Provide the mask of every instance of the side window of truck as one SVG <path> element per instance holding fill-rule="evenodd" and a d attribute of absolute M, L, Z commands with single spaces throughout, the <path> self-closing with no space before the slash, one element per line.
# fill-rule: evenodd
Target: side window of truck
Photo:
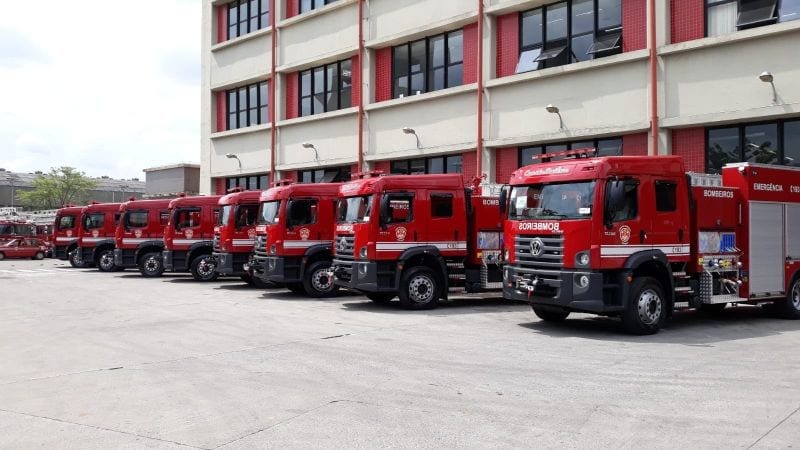
<path fill-rule="evenodd" d="M 677 197 L 676 193 L 677 189 L 677 183 L 670 181 L 657 180 L 655 183 L 656 207 L 656 212 L 674 212 L 677 208 Z"/>
<path fill-rule="evenodd" d="M 159 214 L 159 220 L 160 226 L 166 226 L 169 220 L 169 211 L 161 211 Z"/>
<path fill-rule="evenodd" d="M 389 224 L 404 223 L 412 221 L 413 217 L 413 194 L 401 193 L 397 193 L 395 194 L 386 194 L 387 201 L 386 204 L 388 209 L 385 213 L 386 223 Z"/>
<path fill-rule="evenodd" d="M 616 222 L 626 221 L 635 219 L 638 215 L 638 202 L 639 182 L 635 180 L 626 180 L 624 183 L 624 202 L 621 208 L 615 213 L 613 221 Z"/>
<path fill-rule="evenodd" d="M 453 216 L 453 194 L 434 193 L 430 194 L 431 212 L 431 218 L 448 218 Z"/>
<path fill-rule="evenodd" d="M 314 199 L 298 199 L 290 201 L 289 212 L 289 226 L 300 226 L 313 224 L 317 222 L 317 209 L 318 201 Z"/>

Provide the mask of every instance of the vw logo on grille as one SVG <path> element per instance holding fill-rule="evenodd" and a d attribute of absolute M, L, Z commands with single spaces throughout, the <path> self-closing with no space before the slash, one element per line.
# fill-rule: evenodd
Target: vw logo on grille
<path fill-rule="evenodd" d="M 531 241 L 530 246 L 531 255 L 535 257 L 540 257 L 544 252 L 544 243 L 540 238 L 536 238 Z"/>
<path fill-rule="evenodd" d="M 346 238 L 342 237 L 339 241 L 336 248 L 337 248 L 337 251 L 341 252 L 347 249 L 347 242 Z"/>

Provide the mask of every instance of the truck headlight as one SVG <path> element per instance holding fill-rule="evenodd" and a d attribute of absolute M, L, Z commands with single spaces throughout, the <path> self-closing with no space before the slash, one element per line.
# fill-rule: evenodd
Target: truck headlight
<path fill-rule="evenodd" d="M 585 251 L 584 252 L 580 252 L 576 254 L 576 259 L 575 261 L 577 266 L 584 267 L 588 267 L 590 263 L 590 257 L 589 252 Z"/>
<path fill-rule="evenodd" d="M 276 244 L 272 244 L 270 247 L 270 254 L 275 255 L 277 254 L 277 248 Z"/>
<path fill-rule="evenodd" d="M 581 288 L 585 288 L 589 286 L 590 281 L 589 276 L 585 274 L 582 274 L 577 276 L 575 281 L 576 281 L 577 286 Z"/>
<path fill-rule="evenodd" d="M 367 257 L 368 252 L 368 248 L 365 246 L 359 250 L 359 255 L 361 259 L 366 259 Z"/>
<path fill-rule="evenodd" d="M 505 249 L 504 252 L 504 261 L 509 261 L 510 257 L 510 253 L 509 249 Z"/>

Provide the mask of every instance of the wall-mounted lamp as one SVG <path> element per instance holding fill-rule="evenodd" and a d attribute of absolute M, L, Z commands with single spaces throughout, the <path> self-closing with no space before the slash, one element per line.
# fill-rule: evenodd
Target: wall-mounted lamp
<path fill-rule="evenodd" d="M 763 82 L 768 83 L 771 85 L 773 93 L 773 104 L 777 103 L 777 92 L 774 83 L 774 76 L 768 71 L 764 71 L 759 75 L 759 79 Z"/>
<path fill-rule="evenodd" d="M 308 142 L 304 142 L 303 144 L 302 142 L 302 147 L 308 149 L 313 149 L 315 154 L 315 160 L 318 161 L 319 161 L 318 151 L 314 145 L 314 144 Z"/>
<path fill-rule="evenodd" d="M 242 165 L 241 161 L 238 156 L 238 155 L 232 153 L 229 153 L 225 154 L 225 157 L 231 159 L 236 159 L 240 170 L 242 169 Z"/>
<path fill-rule="evenodd" d="M 560 129 L 563 129 L 564 127 L 563 123 L 563 119 L 560 113 L 560 111 L 558 107 L 551 104 L 546 105 L 546 111 L 549 113 L 553 114 L 557 114 L 559 118 L 559 121 Z"/>
<path fill-rule="evenodd" d="M 421 145 L 419 137 L 414 129 L 409 127 L 405 127 L 401 130 L 406 134 L 411 134 L 415 136 L 416 140 L 417 149 L 421 149 Z"/>

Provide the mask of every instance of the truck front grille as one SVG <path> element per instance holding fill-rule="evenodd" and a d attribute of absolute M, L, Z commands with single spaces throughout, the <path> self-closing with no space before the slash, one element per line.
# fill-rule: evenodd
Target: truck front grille
<path fill-rule="evenodd" d="M 337 238 L 335 243 L 336 253 L 336 258 L 344 260 L 354 260 L 355 258 L 354 254 L 355 250 L 354 246 L 355 238 L 354 236 L 341 236 Z"/>
<path fill-rule="evenodd" d="M 564 265 L 563 255 L 564 247 L 563 236 L 559 235 L 525 235 L 515 237 L 515 249 L 516 265 L 522 269 L 529 269 L 538 273 L 556 272 L 562 269 Z M 532 248 L 532 242 L 537 241 L 541 248 L 539 255 L 534 256 Z"/>
<path fill-rule="evenodd" d="M 255 238 L 254 252 L 256 256 L 264 257 L 268 256 L 266 247 L 267 237 L 266 235 L 260 235 Z"/>

